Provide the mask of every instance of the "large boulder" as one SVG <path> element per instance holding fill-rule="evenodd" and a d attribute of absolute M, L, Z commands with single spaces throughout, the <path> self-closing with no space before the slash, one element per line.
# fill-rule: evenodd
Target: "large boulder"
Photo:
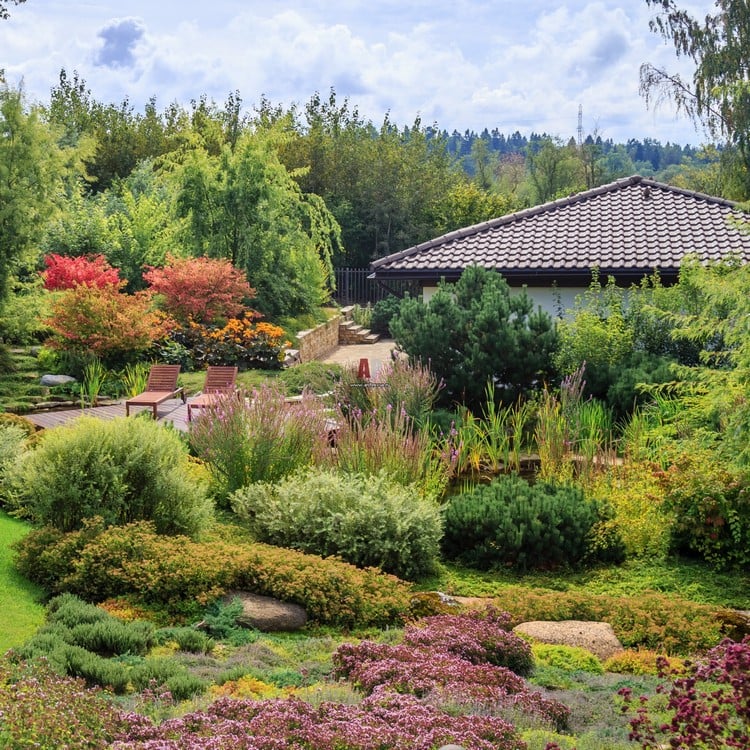
<path fill-rule="evenodd" d="M 49 374 L 43 374 L 40 380 L 40 385 L 48 387 L 52 387 L 76 382 L 76 378 L 67 375 Z"/>
<path fill-rule="evenodd" d="M 589 651 L 603 661 L 624 650 L 611 625 L 603 622 L 596 622 L 568 620 L 566 621 L 532 621 L 519 624 L 512 630 L 520 634 L 528 636 L 539 642 L 549 644 L 581 647 Z"/>
<path fill-rule="evenodd" d="M 300 629 L 307 623 L 307 612 L 301 605 L 281 601 L 274 598 L 241 591 L 230 591 L 225 596 L 225 602 L 230 603 L 237 599 L 242 603 L 242 612 L 236 619 L 238 626 L 253 628 L 266 632 L 285 631 L 292 631 Z"/>

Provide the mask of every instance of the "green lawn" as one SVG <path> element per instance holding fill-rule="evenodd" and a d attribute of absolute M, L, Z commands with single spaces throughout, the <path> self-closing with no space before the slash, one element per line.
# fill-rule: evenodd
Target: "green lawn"
<path fill-rule="evenodd" d="M 19 575 L 12 564 L 13 553 L 10 546 L 26 534 L 30 528 L 27 524 L 12 518 L 0 511 L 0 610 L 3 614 L 3 621 L 0 630 L 0 653 L 4 653 L 9 648 L 23 644 L 44 621 L 44 609 L 41 603 L 42 590 Z"/>

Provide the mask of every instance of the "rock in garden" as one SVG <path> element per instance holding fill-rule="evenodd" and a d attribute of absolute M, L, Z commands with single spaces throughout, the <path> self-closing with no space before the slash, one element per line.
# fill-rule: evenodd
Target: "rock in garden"
<path fill-rule="evenodd" d="M 566 621 L 535 621 L 522 623 L 514 628 L 514 632 L 528 636 L 542 643 L 560 645 L 581 647 L 591 652 L 601 660 L 605 660 L 624 650 L 611 625 L 603 622 L 594 622 L 570 620 Z"/>
<path fill-rule="evenodd" d="M 43 374 L 40 380 L 40 385 L 50 387 L 76 382 L 74 377 L 66 375 L 48 374 Z"/>
<path fill-rule="evenodd" d="M 297 630 L 305 626 L 307 619 L 307 614 L 304 608 L 298 604 L 283 602 L 274 598 L 241 591 L 231 591 L 225 597 L 225 601 L 230 603 L 236 599 L 241 601 L 243 609 L 242 613 L 237 617 L 237 625 L 254 628 L 266 632 Z"/>

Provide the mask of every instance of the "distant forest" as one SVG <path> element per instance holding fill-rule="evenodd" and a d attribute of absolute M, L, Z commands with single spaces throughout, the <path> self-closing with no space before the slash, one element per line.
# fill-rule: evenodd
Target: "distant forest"
<path fill-rule="evenodd" d="M 642 140 L 630 139 L 624 144 L 617 144 L 611 139 L 603 139 L 599 136 L 587 135 L 581 142 L 582 147 L 598 149 L 602 157 L 607 157 L 611 154 L 627 155 L 637 173 L 646 176 L 651 176 L 672 166 L 679 165 L 686 159 L 694 160 L 702 149 L 687 144 L 683 146 L 668 142 L 663 144 L 658 140 L 647 138 Z M 522 135 L 518 130 L 506 136 L 497 129 L 490 131 L 486 128 L 480 133 L 468 130 L 461 133 L 455 130 L 451 134 L 446 130 L 440 131 L 439 137 L 445 141 L 448 152 L 460 159 L 467 173 L 473 175 L 475 171 L 471 157 L 476 141 L 480 140 L 486 144 L 489 151 L 501 155 L 525 155 L 530 148 L 558 137 L 545 133 L 540 134 L 532 132 L 529 136 Z M 578 145 L 575 139 L 571 138 L 566 145 L 573 146 Z"/>

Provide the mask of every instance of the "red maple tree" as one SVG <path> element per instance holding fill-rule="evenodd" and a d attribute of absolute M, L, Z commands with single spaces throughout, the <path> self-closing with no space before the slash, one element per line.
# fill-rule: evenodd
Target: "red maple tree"
<path fill-rule="evenodd" d="M 238 316 L 245 310 L 245 302 L 255 296 L 255 291 L 249 284 L 243 272 L 234 267 L 229 261 L 204 257 L 192 258 L 177 258 L 169 255 L 165 268 L 150 267 L 143 275 L 153 292 L 163 296 L 163 309 L 184 324 L 190 321 L 207 324 Z"/>
<path fill-rule="evenodd" d="M 104 256 L 100 254 L 71 257 L 57 254 L 51 254 L 45 257 L 44 262 L 47 268 L 42 274 L 45 288 L 51 291 L 71 289 L 79 285 L 83 285 L 100 288 L 108 286 L 118 286 L 122 284 L 118 270 L 110 265 Z"/>

